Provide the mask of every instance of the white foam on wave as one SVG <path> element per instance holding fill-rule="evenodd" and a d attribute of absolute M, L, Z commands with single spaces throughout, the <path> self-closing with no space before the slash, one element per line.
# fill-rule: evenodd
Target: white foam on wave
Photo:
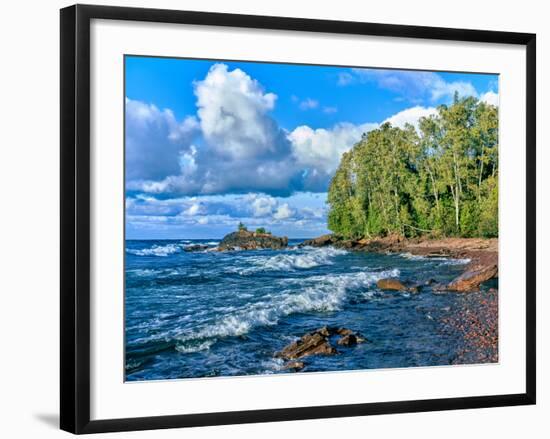
<path fill-rule="evenodd" d="M 291 314 L 314 312 L 328 312 L 340 310 L 348 291 L 358 288 L 367 288 L 375 284 L 377 280 L 386 277 L 397 277 L 400 273 L 398 269 L 393 269 L 379 272 L 359 272 L 355 273 L 322 275 L 299 279 L 286 280 L 298 284 L 298 288 L 284 290 L 279 294 L 267 296 L 265 300 L 243 306 L 214 322 L 196 330 L 177 337 L 178 343 L 185 347 L 191 342 L 198 340 L 208 340 L 231 336 L 238 336 L 246 334 L 253 328 L 261 326 L 269 326 L 277 324 L 280 319 Z"/>
<path fill-rule="evenodd" d="M 178 344 L 175 348 L 178 352 L 183 353 L 193 353 L 202 351 L 207 350 L 215 343 L 215 340 L 206 340 L 204 342 L 192 345 L 182 345 Z"/>
<path fill-rule="evenodd" d="M 151 256 L 166 257 L 172 254 L 180 252 L 182 250 L 182 246 L 179 244 L 175 244 L 171 243 L 166 245 L 160 246 L 156 244 L 149 248 L 139 249 L 125 249 L 129 253 L 138 256 Z"/>
<path fill-rule="evenodd" d="M 237 270 L 241 274 L 248 274 L 260 271 L 292 271 L 298 269 L 307 269 L 323 265 L 333 265 L 332 259 L 336 256 L 346 254 L 345 250 L 338 249 L 331 247 L 325 247 L 323 248 L 314 248 L 299 252 L 293 251 L 278 254 L 274 256 L 261 256 L 253 257 L 248 259 L 254 266 Z"/>
<path fill-rule="evenodd" d="M 400 256 L 410 260 L 423 261 L 436 261 L 441 262 L 446 265 L 460 265 L 470 263 L 471 259 L 466 258 L 462 259 L 443 257 L 435 257 L 416 255 L 409 253 L 401 253 Z"/>

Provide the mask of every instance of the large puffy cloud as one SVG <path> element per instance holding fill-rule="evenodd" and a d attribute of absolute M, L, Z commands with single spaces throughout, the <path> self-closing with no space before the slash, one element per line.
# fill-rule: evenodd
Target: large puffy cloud
<path fill-rule="evenodd" d="M 126 103 L 127 138 L 127 190 L 153 194 L 194 195 L 264 193 L 274 196 L 288 196 L 298 191 L 325 192 L 344 152 L 348 151 L 367 132 L 377 127 L 376 123 L 355 124 L 339 123 L 330 128 L 313 128 L 303 125 L 288 132 L 279 127 L 270 113 L 274 108 L 277 96 L 263 88 L 261 84 L 240 69 L 229 70 L 225 64 L 214 64 L 203 79 L 194 83 L 194 90 L 197 100 L 197 115 L 178 121 L 170 110 L 160 110 L 152 105 L 128 99 Z M 416 126 L 418 118 L 433 113 L 433 108 L 414 107 L 397 114 L 388 119 L 393 125 L 402 126 L 407 122 Z M 197 216 L 198 212 L 189 207 L 187 217 Z M 257 201 L 258 212 L 262 211 L 262 201 Z M 284 208 L 279 215 L 285 216 Z M 252 217 L 261 217 L 258 213 Z"/>
<path fill-rule="evenodd" d="M 308 171 L 304 173 L 304 177 L 310 181 L 313 187 L 317 186 L 313 181 L 316 181 L 321 185 L 327 178 L 327 176 L 331 176 L 339 165 L 341 155 L 348 150 L 361 139 L 362 134 L 376 128 L 379 124 L 368 124 L 357 125 L 349 123 L 340 123 L 329 129 L 320 128 L 314 129 L 304 125 L 298 127 L 291 132 L 288 137 L 292 143 L 292 152 L 299 166 Z"/>
<path fill-rule="evenodd" d="M 193 144 L 184 145 L 180 140 L 178 160 L 173 160 L 171 169 L 166 169 L 163 178 L 134 179 L 129 175 L 127 189 L 156 193 L 205 194 L 259 191 L 273 193 L 290 193 L 300 187 L 291 152 L 291 145 L 285 133 L 271 117 L 269 113 L 275 105 L 276 95 L 265 91 L 259 83 L 240 69 L 229 71 L 225 64 L 214 64 L 204 79 L 193 84 L 197 102 L 197 118 L 192 118 L 200 131 L 200 138 Z M 159 131 L 164 130 L 164 136 L 169 137 L 171 133 L 167 126 L 160 126 Z M 138 135 L 149 136 L 143 132 Z M 151 142 L 157 141 L 156 135 Z"/>
<path fill-rule="evenodd" d="M 126 99 L 126 175 L 129 180 L 153 180 L 162 178 L 166 176 L 179 173 L 180 169 L 180 156 L 189 149 L 193 138 L 198 133 L 198 123 L 195 117 L 188 117 L 181 121 L 177 121 L 171 110 L 159 110 L 156 106 L 146 104 L 136 100 Z"/>
<path fill-rule="evenodd" d="M 284 134 L 273 119 L 267 113 L 274 108 L 277 96 L 272 93 L 265 93 L 261 85 L 240 69 L 229 71 L 225 64 L 214 64 L 205 79 L 195 83 L 195 94 L 197 98 L 198 114 L 202 131 L 206 140 L 219 155 L 234 159 L 245 159 L 272 154 L 279 154 L 285 149 Z"/>

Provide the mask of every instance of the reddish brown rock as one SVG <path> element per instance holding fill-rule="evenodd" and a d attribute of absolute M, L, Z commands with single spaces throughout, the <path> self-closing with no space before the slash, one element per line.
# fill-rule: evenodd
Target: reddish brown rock
<path fill-rule="evenodd" d="M 275 354 L 275 357 L 282 358 L 286 360 L 294 360 L 311 355 L 332 355 L 339 353 L 331 344 L 330 338 L 338 335 L 337 344 L 344 346 L 352 346 L 367 341 L 362 336 L 347 328 L 341 328 L 325 326 L 303 336 L 298 340 L 288 345 L 283 349 Z M 290 366 L 292 363 L 288 363 Z"/>
<path fill-rule="evenodd" d="M 353 334 L 347 334 L 340 338 L 337 342 L 338 345 L 347 346 L 353 346 L 357 344 L 358 342 L 358 338 Z"/>
<path fill-rule="evenodd" d="M 287 363 L 286 363 L 283 368 L 286 369 L 296 371 L 303 369 L 305 365 L 303 362 L 299 361 L 291 361 Z"/>
<path fill-rule="evenodd" d="M 467 292 L 478 291 L 480 284 L 493 278 L 498 276 L 498 268 L 495 264 L 487 266 L 480 266 L 472 267 L 452 281 L 446 288 L 448 291 L 461 292 Z"/>
<path fill-rule="evenodd" d="M 315 332 L 305 335 L 298 340 L 288 345 L 281 351 L 276 354 L 276 357 L 284 358 L 289 360 L 296 359 L 311 355 L 332 355 L 337 354 L 336 348 L 332 347 L 327 337 L 318 332 Z"/>
<path fill-rule="evenodd" d="M 377 287 L 382 290 L 399 291 L 417 292 L 418 288 L 416 286 L 403 284 L 403 282 L 396 278 L 387 278 L 383 279 L 379 279 L 377 283 Z"/>
<path fill-rule="evenodd" d="M 335 330 L 335 333 L 342 336 L 350 335 L 355 333 L 351 330 L 347 328 L 339 328 Z"/>

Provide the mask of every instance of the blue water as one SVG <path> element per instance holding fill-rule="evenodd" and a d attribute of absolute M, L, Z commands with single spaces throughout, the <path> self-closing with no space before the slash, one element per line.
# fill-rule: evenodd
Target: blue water
<path fill-rule="evenodd" d="M 442 329 L 441 317 L 461 308 L 464 294 L 435 294 L 428 290 L 417 294 L 377 291 L 376 281 L 382 277 L 398 276 L 402 279 L 449 281 L 463 271 L 466 261 L 353 252 L 329 248 L 316 248 L 223 252 L 185 252 L 184 247 L 195 242 L 216 246 L 217 240 L 142 241 L 128 240 L 126 244 L 125 330 L 126 340 L 126 379 L 132 381 L 217 376 L 286 373 L 282 361 L 274 358 L 274 353 L 307 332 L 325 325 L 345 327 L 360 333 L 370 341 L 348 348 L 338 346 L 339 356 L 311 356 L 304 359 L 306 365 L 302 372 L 441 365 L 452 364 L 463 344 L 460 335 Z M 297 244 L 300 240 L 291 241 L 289 245 Z"/>

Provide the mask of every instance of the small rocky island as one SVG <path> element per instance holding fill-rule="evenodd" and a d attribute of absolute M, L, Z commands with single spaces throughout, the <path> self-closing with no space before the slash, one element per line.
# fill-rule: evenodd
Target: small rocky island
<path fill-rule="evenodd" d="M 273 235 L 269 232 L 262 228 L 258 228 L 253 232 L 248 230 L 240 223 L 238 231 L 230 233 L 223 238 L 218 247 L 219 251 L 268 249 L 276 250 L 286 248 L 288 244 L 288 237 L 278 237 Z"/>

